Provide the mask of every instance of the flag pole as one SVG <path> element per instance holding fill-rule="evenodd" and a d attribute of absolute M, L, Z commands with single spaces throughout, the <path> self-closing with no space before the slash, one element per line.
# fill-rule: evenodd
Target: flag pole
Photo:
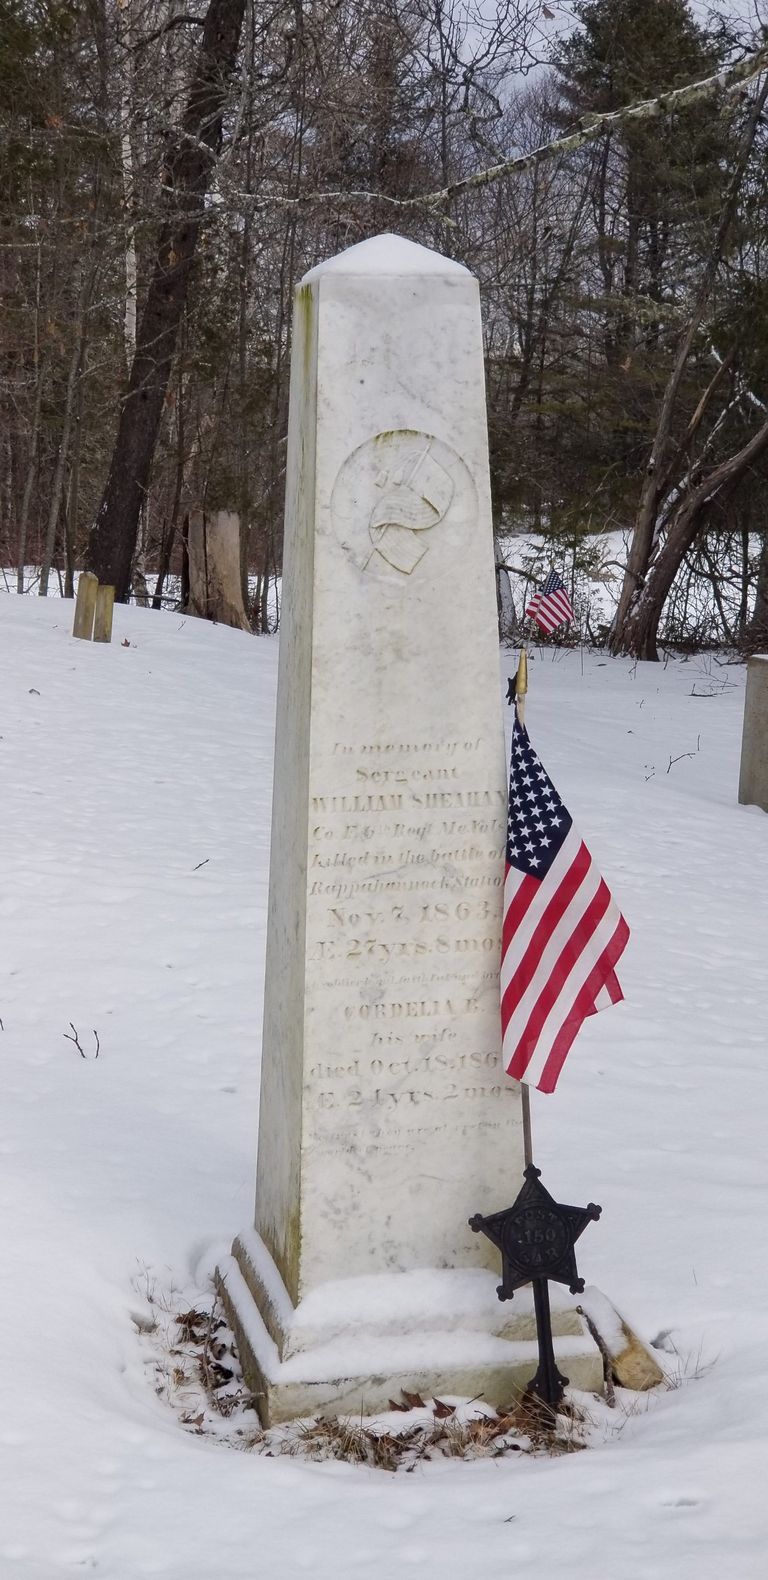
<path fill-rule="evenodd" d="M 515 700 L 517 715 L 521 725 L 525 724 L 525 705 L 528 688 L 528 660 L 526 643 L 523 638 L 515 681 Z M 524 1160 L 526 1168 L 533 1163 L 530 1094 L 528 1084 L 522 1081 L 521 1086 L 522 1118 L 524 1150 Z"/>

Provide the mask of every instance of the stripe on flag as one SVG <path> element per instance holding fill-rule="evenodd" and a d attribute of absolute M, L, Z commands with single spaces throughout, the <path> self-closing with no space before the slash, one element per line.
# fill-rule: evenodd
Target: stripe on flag
<path fill-rule="evenodd" d="M 553 1091 L 569 1049 L 584 1019 L 624 997 L 615 970 L 630 931 L 573 822 L 540 762 L 516 713 L 512 739 L 501 974 L 501 1006 L 504 1061 L 509 1075 L 548 1092 Z"/>
<path fill-rule="evenodd" d="M 526 610 L 526 615 L 535 619 L 541 628 L 548 633 L 556 629 L 561 625 L 573 621 L 574 613 L 567 591 L 559 575 L 553 571 L 549 575 L 540 591 L 535 594 Z"/>

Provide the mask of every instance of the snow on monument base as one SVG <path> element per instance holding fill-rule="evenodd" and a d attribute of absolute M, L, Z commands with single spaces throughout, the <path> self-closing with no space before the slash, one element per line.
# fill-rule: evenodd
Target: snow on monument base
<path fill-rule="evenodd" d="M 246 1384 L 252 1390 L 263 1426 L 320 1413 L 370 1415 L 387 1409 L 391 1399 L 399 1402 L 402 1390 L 428 1397 L 480 1398 L 496 1407 L 505 1406 L 525 1390 L 539 1363 L 530 1290 L 520 1290 L 513 1305 L 498 1302 L 495 1275 L 483 1269 L 431 1270 L 366 1276 L 326 1283 L 295 1308 L 260 1237 L 251 1230 L 236 1239 L 232 1257 L 220 1262 L 218 1286 L 236 1341 Z M 602 1358 L 573 1301 L 551 1286 L 557 1364 L 575 1388 L 596 1393 L 603 1390 Z"/>

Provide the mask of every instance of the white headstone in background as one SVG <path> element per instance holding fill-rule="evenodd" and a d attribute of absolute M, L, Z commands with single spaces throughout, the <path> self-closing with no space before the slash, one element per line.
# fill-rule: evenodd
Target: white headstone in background
<path fill-rule="evenodd" d="M 281 638 L 255 1232 L 240 1236 L 220 1277 L 247 1374 L 268 1420 L 329 1406 L 379 1408 L 401 1386 L 454 1393 L 508 1392 L 536 1370 L 532 1322 L 523 1295 L 517 1311 L 496 1302 L 495 1250 L 467 1227 L 468 1216 L 509 1206 L 520 1186 L 523 1165 L 519 1091 L 501 1065 L 498 981 L 507 796 L 478 284 L 464 267 L 401 238 L 386 236 L 357 246 L 308 273 L 297 292 L 294 317 Z M 566 1359 L 572 1380 L 594 1381 L 596 1351 L 577 1338 Z M 581 1333 L 574 1313 L 560 1330 Z"/>
<path fill-rule="evenodd" d="M 768 653 L 751 656 L 748 662 L 738 800 L 744 804 L 754 804 L 768 812 Z"/>

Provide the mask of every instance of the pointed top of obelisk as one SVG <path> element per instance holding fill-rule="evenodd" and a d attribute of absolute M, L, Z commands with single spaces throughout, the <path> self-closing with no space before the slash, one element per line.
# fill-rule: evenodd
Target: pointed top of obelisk
<path fill-rule="evenodd" d="M 469 271 L 462 265 L 432 250 L 396 234 L 385 233 L 359 243 L 320 263 L 306 273 L 301 282 L 302 286 L 329 272 L 353 275 L 405 276 L 429 274 L 438 275 L 468 275 Z"/>

